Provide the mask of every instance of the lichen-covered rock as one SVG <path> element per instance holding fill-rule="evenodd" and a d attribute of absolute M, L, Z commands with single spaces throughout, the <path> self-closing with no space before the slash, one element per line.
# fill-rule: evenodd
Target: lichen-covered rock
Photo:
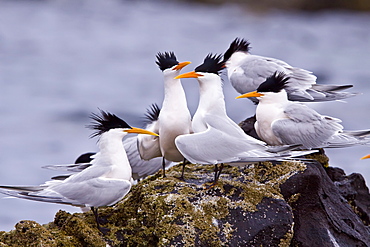
<path fill-rule="evenodd" d="M 100 208 L 99 214 L 102 226 L 111 230 L 104 236 L 100 237 L 91 212 L 76 214 L 71 214 L 61 211 L 57 213 L 54 222 L 44 226 L 37 225 L 38 231 L 31 236 L 18 230 L 7 233 L 0 237 L 0 241 L 11 246 L 20 235 L 32 242 L 47 240 L 54 241 L 51 246 L 64 246 L 55 243 L 65 240 L 75 246 L 104 246 L 102 239 L 111 246 L 243 246 L 264 243 L 270 246 L 284 246 L 292 239 L 293 219 L 293 213 L 289 205 L 284 199 L 278 187 L 291 176 L 305 169 L 305 165 L 299 162 L 291 163 L 285 163 L 278 165 L 267 163 L 256 164 L 246 168 L 225 167 L 217 186 L 206 190 L 205 182 L 213 180 L 213 166 L 195 165 L 187 165 L 185 181 L 176 178 L 180 173 L 180 167 L 174 167 L 169 170 L 166 178 L 161 178 L 160 173 L 145 180 L 136 185 L 125 199 L 113 207 Z"/>
<path fill-rule="evenodd" d="M 114 206 L 99 209 L 101 226 L 110 229 L 105 235 L 98 231 L 92 212 L 70 214 L 63 211 L 57 213 L 53 222 L 43 226 L 36 223 L 26 221 L 18 223 L 15 230 L 8 232 L 0 232 L 0 246 L 107 246 L 180 246 L 311 246 L 370 246 L 370 240 L 368 228 L 354 211 L 350 205 L 327 174 L 328 168 L 324 169 L 322 164 L 314 161 L 305 163 L 299 162 L 285 162 L 277 164 L 266 162 L 247 166 L 242 168 L 226 166 L 217 185 L 207 190 L 205 184 L 213 179 L 213 166 L 205 165 L 186 165 L 185 181 L 177 178 L 181 172 L 180 165 L 168 169 L 166 178 L 161 178 L 161 172 L 139 182 L 123 200 Z M 363 187 L 358 193 L 365 196 L 367 187 L 362 183 Z M 350 180 L 338 174 L 336 176 L 343 183 Z M 362 210 L 361 214 L 367 215 L 367 210 Z M 322 152 L 318 157 L 324 161 Z M 353 185 L 358 184 L 352 180 Z"/>
<path fill-rule="evenodd" d="M 72 215 L 63 211 L 57 213 L 54 222 L 48 224 L 43 226 L 33 221 L 26 220 L 20 222 L 15 225 L 15 230 L 8 232 L 0 232 L 0 246 L 17 246 L 22 247 L 26 246 L 29 247 L 64 246 L 74 246 L 78 247 L 89 246 L 100 246 L 105 247 L 106 243 L 101 237 L 98 231 L 94 227 L 94 225 L 86 222 L 83 215 L 79 214 Z"/>
<path fill-rule="evenodd" d="M 306 167 L 301 163 L 285 163 L 281 165 L 273 165 L 269 162 L 243 169 L 232 167 L 226 167 L 218 185 L 211 189 L 206 189 L 204 183 L 212 178 L 213 166 L 188 165 L 185 182 L 176 178 L 181 173 L 177 167 L 170 169 L 167 173 L 167 178 L 161 178 L 157 175 L 140 183 L 124 201 L 116 206 L 105 210 L 102 217 L 107 223 L 107 227 L 111 229 L 109 237 L 112 245 L 136 246 L 242 246 L 258 244 L 264 242 L 271 246 L 275 246 L 290 241 L 293 224 L 292 212 L 290 206 L 284 201 L 278 186 L 292 175 Z"/>

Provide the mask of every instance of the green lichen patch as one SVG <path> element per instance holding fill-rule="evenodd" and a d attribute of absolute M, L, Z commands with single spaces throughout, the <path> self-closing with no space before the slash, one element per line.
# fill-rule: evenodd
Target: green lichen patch
<path fill-rule="evenodd" d="M 243 167 L 225 166 L 217 185 L 210 189 L 206 189 L 205 183 L 213 180 L 214 174 L 214 165 L 186 165 L 185 181 L 178 178 L 181 173 L 182 165 L 175 166 L 166 171 L 166 177 L 162 179 L 162 172 L 153 175 L 133 186 L 130 192 L 123 200 L 112 207 L 105 207 L 99 208 L 99 215 L 101 226 L 110 230 L 104 235 L 97 230 L 92 212 L 70 214 L 63 211 L 58 212 L 53 223 L 43 226 L 33 223 L 32 232 L 38 232 L 33 234 L 25 234 L 20 230 L 0 234 L 0 243 L 11 244 L 21 235 L 18 241 L 53 244 L 49 246 L 103 246 L 107 243 L 111 246 L 227 246 L 231 242 L 238 243 L 240 236 L 235 235 L 254 227 L 255 221 L 268 223 L 269 219 L 265 219 L 263 215 L 278 215 L 273 212 L 269 212 L 273 207 L 264 207 L 264 211 L 259 216 L 258 205 L 266 198 L 271 198 L 270 202 L 279 207 L 283 199 L 279 188 L 289 177 L 305 169 L 305 165 L 299 162 L 284 162 L 277 164 L 266 162 Z M 282 243 L 290 242 L 290 235 L 286 235 L 291 227 L 289 221 L 284 218 L 285 226 L 281 239 Z M 289 207 L 284 205 L 284 210 Z"/>
<path fill-rule="evenodd" d="M 125 243 L 129 246 L 143 246 L 147 245 L 168 246 L 172 245 L 191 246 L 201 243 L 210 243 L 210 246 L 221 246 L 231 239 L 236 229 L 226 218 L 230 215 L 230 210 L 238 210 L 242 213 L 253 212 L 257 210 L 256 206 L 266 197 L 282 199 L 278 186 L 291 176 L 306 167 L 300 163 L 283 162 L 282 164 L 263 163 L 245 168 L 232 167 L 226 166 L 220 178 L 219 184 L 210 190 L 205 189 L 204 182 L 212 180 L 214 167 L 197 165 L 187 165 L 187 172 L 192 171 L 191 176 L 185 174 L 185 182 L 177 178 L 181 171 L 181 167 L 176 166 L 168 170 L 166 179 L 156 175 L 156 179 L 151 178 L 143 181 L 133 188 L 129 196 L 114 207 L 106 209 L 108 226 L 111 230 L 110 238 L 113 244 Z"/>
<path fill-rule="evenodd" d="M 15 229 L 7 233 L 1 235 L 1 241 L 4 245 L 2 246 L 63 246 L 82 246 L 73 241 L 66 236 L 58 234 L 59 233 L 55 234 L 55 232 L 48 229 L 33 221 L 27 221 L 22 221 L 16 224 Z"/>
<path fill-rule="evenodd" d="M 287 247 L 291 245 L 291 241 L 294 235 L 293 227 L 294 229 L 294 223 L 293 223 L 291 228 L 286 234 L 284 237 L 284 238 L 281 239 L 279 244 L 278 247 Z"/>
<path fill-rule="evenodd" d="M 325 155 L 325 152 L 323 148 L 319 149 L 318 148 L 318 152 L 310 154 L 305 156 L 306 158 L 315 160 L 319 162 L 323 167 L 329 167 L 329 157 Z"/>

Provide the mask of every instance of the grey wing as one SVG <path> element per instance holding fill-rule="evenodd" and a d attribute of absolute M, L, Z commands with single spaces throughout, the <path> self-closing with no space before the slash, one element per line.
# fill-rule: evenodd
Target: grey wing
<path fill-rule="evenodd" d="M 159 139 L 157 136 L 147 135 L 138 135 L 137 139 L 137 143 L 139 152 L 141 158 L 145 160 L 149 160 L 156 157 L 160 157 L 162 156 L 159 143 Z M 158 134 L 159 132 L 159 123 L 158 121 L 154 121 L 147 125 L 145 129 L 146 129 L 153 132 Z"/>
<path fill-rule="evenodd" d="M 87 181 L 74 183 L 65 183 L 58 181 L 48 181 L 45 185 L 39 186 L 0 186 L 0 193 L 10 196 L 24 199 L 51 203 L 64 204 L 81 207 L 92 206 L 98 207 L 103 206 L 112 205 L 121 199 L 130 191 L 131 183 L 125 180 L 111 180 L 103 178 L 95 178 Z"/>
<path fill-rule="evenodd" d="M 247 93 L 256 90 L 261 83 L 263 82 L 276 71 L 284 71 L 283 67 L 261 56 L 249 55 L 244 59 L 242 64 L 229 76 L 230 81 L 235 90 L 241 94 Z"/>
<path fill-rule="evenodd" d="M 208 128 L 206 131 L 192 134 L 181 135 L 176 138 L 175 143 L 177 147 L 180 152 L 186 159 L 192 163 L 205 164 L 213 164 L 222 163 L 225 159 L 230 158 L 235 154 L 235 150 L 230 146 L 226 136 L 221 132 L 213 128 Z"/>
<path fill-rule="evenodd" d="M 259 144 L 243 136 L 237 137 L 228 133 L 209 126 L 206 131 L 197 133 L 178 136 L 175 140 L 176 145 L 178 149 L 187 160 L 193 163 L 206 164 L 229 163 L 252 157 L 270 156 L 271 155 L 264 150 L 266 150 L 265 146 Z"/>
<path fill-rule="evenodd" d="M 277 71 L 279 72 L 283 72 L 290 77 L 289 83 L 287 85 L 286 90 L 291 100 L 296 100 L 300 99 L 309 101 L 310 100 L 314 100 L 314 97 L 310 93 L 313 93 L 318 97 L 323 97 L 322 92 L 311 90 L 312 92 L 308 93 L 306 90 L 310 89 L 316 82 L 316 77 L 309 71 L 299 68 L 291 66 L 284 61 L 272 58 L 254 55 L 248 55 L 240 67 L 240 71 L 237 71 L 230 76 L 230 80 L 234 88 L 241 94 L 256 90 L 258 86 L 274 73 Z"/>
<path fill-rule="evenodd" d="M 55 186 L 51 186 L 49 190 L 42 190 L 44 191 L 36 193 L 40 196 L 48 197 L 49 196 L 59 195 L 64 201 L 82 205 L 87 206 L 92 206 L 96 207 L 105 206 L 109 206 L 114 204 L 120 200 L 130 191 L 131 187 L 131 182 L 126 180 L 113 179 L 105 178 L 94 178 L 87 181 L 80 182 L 74 183 L 61 183 Z"/>
<path fill-rule="evenodd" d="M 272 58 L 265 58 L 269 63 L 272 68 L 272 64 L 276 64 L 278 66 L 276 71 L 283 72 L 290 78 L 287 85 L 286 89 L 288 96 L 290 100 L 295 100 L 296 97 L 300 99 L 302 98 L 308 100 L 314 100 L 314 96 L 310 94 L 312 93 L 318 97 L 323 95 L 323 93 L 311 89 L 316 83 L 317 77 L 307 70 L 297 67 L 293 67 L 287 63 L 281 60 Z M 309 88 L 311 91 L 307 91 Z"/>
<path fill-rule="evenodd" d="M 89 167 L 93 164 L 89 163 L 80 163 L 78 164 L 67 164 L 49 165 L 43 166 L 42 168 L 53 170 L 63 171 L 76 172 L 80 172 L 88 167 Z"/>
<path fill-rule="evenodd" d="M 48 192 L 48 195 L 43 195 L 44 191 L 45 190 L 50 186 L 46 184 L 43 185 L 39 186 L 0 186 L 0 193 L 13 197 L 30 200 L 43 202 L 63 204 L 78 206 L 84 207 L 82 206 L 85 206 L 75 201 L 68 200 L 62 196 L 58 193 L 52 192 L 54 193 Z M 48 182 L 46 183 L 52 184 L 52 182 Z M 60 181 L 56 181 L 56 182 L 60 183 Z"/>
<path fill-rule="evenodd" d="M 285 144 L 302 144 L 304 148 L 314 148 L 325 147 L 329 138 L 339 131 L 343 129 L 342 125 L 339 124 L 340 120 L 338 119 L 320 115 L 312 109 L 302 104 L 292 104 L 285 109 L 285 112 L 287 118 L 276 120 L 272 123 L 272 132 Z"/>
<path fill-rule="evenodd" d="M 147 161 L 142 159 L 141 159 L 138 148 L 137 141 L 138 136 L 134 136 L 128 138 L 123 141 L 124 147 L 126 151 L 128 158 L 130 164 L 132 169 L 132 176 L 134 180 L 154 174 L 162 168 L 162 158 L 160 157 L 154 158 Z M 173 163 L 172 162 L 165 160 L 166 167 Z"/>

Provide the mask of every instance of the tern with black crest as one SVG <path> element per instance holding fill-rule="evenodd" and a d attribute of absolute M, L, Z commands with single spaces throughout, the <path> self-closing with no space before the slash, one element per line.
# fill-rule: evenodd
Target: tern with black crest
<path fill-rule="evenodd" d="M 221 78 L 218 73 L 224 68 L 224 64 L 221 60 L 222 56 L 209 54 L 204 60 L 203 64 L 199 65 L 194 71 L 182 74 L 176 77 L 177 79 L 182 78 L 196 78 L 199 84 L 200 99 L 198 107 L 192 121 L 193 134 L 187 134 L 178 136 L 175 141 L 177 147 L 187 160 L 193 163 L 204 164 L 215 164 L 216 168 L 215 183 L 220 173 L 217 168 L 217 164 L 228 163 L 232 165 L 244 164 L 247 162 L 254 162 L 278 160 L 306 154 L 306 152 L 290 151 L 294 147 L 288 146 L 273 148 L 268 147 L 264 142 L 256 139 L 248 135 L 232 120 L 227 116 Z"/>
<path fill-rule="evenodd" d="M 126 122 L 115 115 L 101 110 L 100 115 L 94 113 L 91 117 L 94 123 L 88 127 L 96 131 L 91 137 L 99 136 L 98 145 L 99 151 L 91 157 L 90 165 L 80 171 L 62 179 L 55 179 L 47 182 L 39 186 L 0 186 L 0 193 L 19 198 L 44 202 L 64 204 L 81 207 L 90 207 L 94 214 L 97 225 L 100 231 L 104 232 L 104 229 L 100 227 L 98 216 L 98 207 L 113 205 L 123 198 L 130 190 L 133 181 L 131 175 L 131 168 L 121 139 L 129 133 L 148 134 L 158 136 L 155 133 L 142 129 L 131 127 Z"/>
<path fill-rule="evenodd" d="M 283 61 L 278 59 L 250 54 L 250 43 L 244 39 L 236 38 L 224 54 L 224 61 L 227 68 L 228 79 L 237 92 L 242 94 L 256 90 L 258 86 L 276 71 L 284 73 L 291 78 L 285 89 L 288 95 L 288 99 L 293 101 L 310 102 L 317 102 L 339 100 L 357 95 L 356 93 L 342 92 L 344 90 L 352 87 L 352 85 L 330 85 L 316 84 L 316 76 L 312 74 L 312 72 L 296 67 L 294 67 Z M 253 97 L 251 100 L 257 103 L 257 99 Z"/>
<path fill-rule="evenodd" d="M 296 144 L 301 145 L 303 149 L 322 148 L 347 147 L 360 144 L 365 144 L 369 143 L 370 130 L 345 131 L 340 123 L 340 119 L 322 115 L 302 103 L 289 101 L 286 89 L 289 84 L 290 77 L 281 72 L 276 72 L 266 79 L 256 90 L 237 97 L 242 98 L 254 97 L 258 98 L 259 102 L 256 109 L 256 117 L 255 128 L 257 133 L 260 138 L 270 145 L 292 145 Z"/>
<path fill-rule="evenodd" d="M 164 78 L 164 98 L 161 109 L 157 108 L 158 114 L 157 120 L 148 126 L 149 130 L 159 134 L 161 138 L 143 137 L 139 137 L 138 142 L 139 152 L 142 159 L 147 160 L 157 157 L 163 157 L 163 176 L 165 176 L 165 160 L 176 162 L 184 161 L 183 166 L 184 169 L 185 161 L 183 155 L 178 150 L 175 144 L 175 138 L 180 135 L 191 133 L 191 116 L 187 106 L 186 96 L 180 80 L 174 78 L 179 75 L 181 69 L 191 62 L 183 62 L 179 63 L 174 53 L 172 52 L 166 52 L 164 53 L 158 53 L 156 62 L 163 74 Z"/>

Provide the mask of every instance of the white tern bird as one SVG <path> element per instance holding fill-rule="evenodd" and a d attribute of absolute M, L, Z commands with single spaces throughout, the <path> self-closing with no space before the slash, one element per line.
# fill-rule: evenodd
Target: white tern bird
<path fill-rule="evenodd" d="M 302 103 L 289 101 L 287 94 L 286 88 L 289 83 L 290 77 L 281 72 L 275 72 L 272 76 L 268 77 L 255 91 L 238 96 L 237 98 L 257 97 L 259 100 L 256 110 L 256 117 L 255 128 L 257 133 L 260 138 L 270 145 L 285 145 L 300 144 L 304 149 L 333 147 L 346 147 L 361 144 L 365 144 L 370 141 L 366 137 L 370 134 L 370 130 L 344 131 L 339 119 L 322 115 Z"/>
<path fill-rule="evenodd" d="M 181 69 L 191 62 L 185 62 L 179 63 L 174 53 L 172 52 L 166 52 L 164 53 L 158 53 L 156 57 L 157 59 L 156 63 L 162 71 L 164 78 L 164 98 L 162 107 L 158 113 L 157 121 L 153 121 L 147 128 L 149 130 L 159 134 L 161 138 L 142 136 L 138 137 L 138 142 L 139 152 L 143 160 L 149 160 L 156 157 L 163 157 L 163 176 L 165 176 L 165 160 L 176 162 L 184 161 L 183 166 L 184 169 L 185 161 L 183 155 L 178 150 L 175 144 L 175 138 L 180 135 L 191 133 L 191 116 L 187 106 L 186 95 L 179 79 L 173 79 L 179 74 Z"/>
<path fill-rule="evenodd" d="M 31 200 L 53 203 L 66 204 L 81 207 L 90 207 L 94 214 L 97 225 L 100 231 L 105 232 L 100 226 L 98 218 L 98 207 L 113 205 L 123 198 L 130 190 L 132 184 L 131 169 L 122 141 L 122 138 L 129 133 L 148 134 L 158 136 L 157 134 L 147 130 L 131 127 L 126 122 L 115 115 L 101 110 L 100 115 L 96 114 L 92 114 L 91 118 L 95 122 L 89 127 L 96 131 L 91 137 L 99 136 L 98 146 L 99 152 L 94 155 L 88 167 L 64 179 L 55 179 L 47 182 L 39 186 L 0 186 L 0 193 L 15 197 Z"/>
<path fill-rule="evenodd" d="M 256 90 L 258 86 L 276 71 L 285 73 L 290 79 L 285 88 L 288 95 L 289 100 L 305 102 L 315 102 L 339 100 L 357 95 L 356 93 L 342 92 L 342 90 L 352 87 L 352 85 L 328 85 L 316 84 L 316 76 L 306 70 L 297 67 L 293 67 L 287 63 L 278 59 L 250 54 L 250 43 L 244 39 L 236 38 L 224 54 L 224 61 L 227 68 L 228 79 L 237 92 L 241 94 Z M 256 98 L 249 98 L 256 103 L 258 102 Z"/>

